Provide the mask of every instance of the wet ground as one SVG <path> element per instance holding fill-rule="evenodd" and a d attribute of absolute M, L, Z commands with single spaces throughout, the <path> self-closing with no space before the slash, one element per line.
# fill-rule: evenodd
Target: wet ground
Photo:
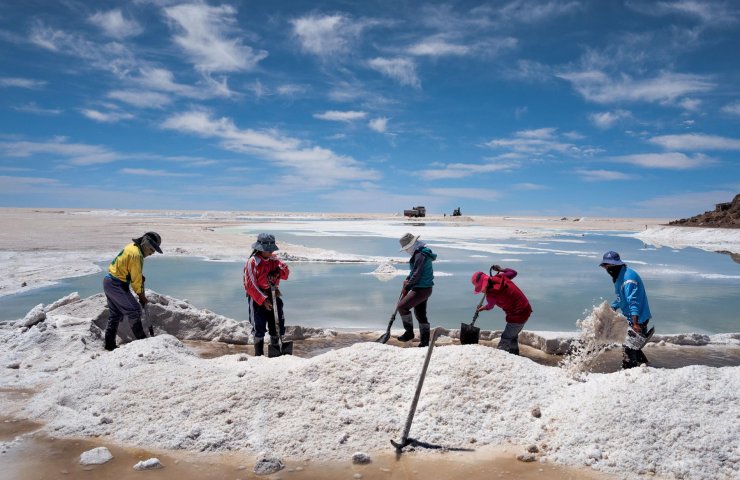
<path fill-rule="evenodd" d="M 181 452 L 167 452 L 118 446 L 104 440 L 54 439 L 39 431 L 40 424 L 28 421 L 0 417 L 0 456 L 2 464 L 0 478 L 10 480 L 62 480 L 77 479 L 118 480 L 139 479 L 172 480 L 279 479 L 313 480 L 366 479 L 399 480 L 404 479 L 455 479 L 478 480 L 499 478 L 571 480 L 587 480 L 608 479 L 613 477 L 584 469 L 569 468 L 535 462 L 526 463 L 515 460 L 515 450 L 485 448 L 475 452 L 451 452 L 435 455 L 423 455 L 411 452 L 396 458 L 390 445 L 388 454 L 373 457 L 372 462 L 366 465 L 353 465 L 351 461 L 330 463 L 287 461 L 284 469 L 274 474 L 258 476 L 253 472 L 254 458 L 232 454 L 196 454 Z M 79 464 L 80 453 L 100 446 L 108 447 L 114 458 L 103 465 L 84 466 Z M 163 469 L 141 472 L 132 469 L 137 462 L 155 457 L 164 465 Z"/>

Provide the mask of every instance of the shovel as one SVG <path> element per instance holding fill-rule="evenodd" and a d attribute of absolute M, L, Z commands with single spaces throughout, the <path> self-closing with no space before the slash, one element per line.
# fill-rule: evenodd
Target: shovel
<path fill-rule="evenodd" d="M 427 352 L 419 379 L 417 385 L 415 393 L 407 418 L 401 440 L 398 442 L 391 440 L 391 444 L 395 447 L 397 454 L 400 454 L 403 448 L 409 445 L 418 445 L 422 443 L 415 439 L 408 437 L 413 419 L 423 385 L 434 346 L 439 333 L 439 329 L 437 326 L 431 333 L 431 337 Z"/>
<path fill-rule="evenodd" d="M 478 344 L 480 335 L 480 328 L 474 326 L 477 319 L 480 313 L 479 309 L 482 305 L 486 297 L 484 293 L 477 307 L 471 323 L 470 325 L 461 322 L 460 335 L 460 342 L 462 345 L 473 344 Z"/>
<path fill-rule="evenodd" d="M 460 334 L 460 342 L 462 345 L 473 344 L 479 344 L 480 328 L 474 326 L 480 312 L 478 310 L 482 305 L 486 297 L 486 293 L 482 291 L 483 297 L 479 303 L 472 320 L 471 324 L 467 324 L 461 323 Z M 493 265 L 489 269 L 489 276 L 493 276 Z"/>
<path fill-rule="evenodd" d="M 375 342 L 386 344 L 389 339 L 391 334 L 391 327 L 395 320 L 398 311 L 397 302 L 396 307 L 392 315 L 388 324 L 387 331 L 380 337 Z M 403 295 L 403 291 L 399 297 L 399 302 Z"/>
<path fill-rule="evenodd" d="M 274 284 L 270 283 L 270 287 L 272 299 L 274 323 L 275 330 L 278 335 L 278 344 L 276 345 L 270 343 L 268 346 L 268 358 L 277 357 L 283 355 L 292 355 L 293 347 L 293 342 L 282 342 L 282 335 L 280 332 L 280 326 L 277 308 L 275 288 Z"/>

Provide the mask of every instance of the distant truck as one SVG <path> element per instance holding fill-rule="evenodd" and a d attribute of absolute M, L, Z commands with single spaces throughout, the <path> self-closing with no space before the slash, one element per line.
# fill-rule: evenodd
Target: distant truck
<path fill-rule="evenodd" d="M 410 209 L 408 209 L 404 210 L 404 216 L 407 217 L 425 217 L 426 213 L 426 210 L 424 206 L 417 206 Z"/>
<path fill-rule="evenodd" d="M 461 210 L 459 206 L 458 208 L 454 209 L 452 215 L 453 216 L 461 216 Z"/>

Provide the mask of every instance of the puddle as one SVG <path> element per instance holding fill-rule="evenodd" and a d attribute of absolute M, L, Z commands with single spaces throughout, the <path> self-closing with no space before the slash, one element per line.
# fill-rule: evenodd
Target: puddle
<path fill-rule="evenodd" d="M 3 478 L 9 480 L 24 480 L 29 479 L 46 480 L 87 478 L 98 480 L 139 480 L 143 478 L 160 480 L 283 479 L 310 480 L 314 479 L 333 480 L 358 478 L 391 480 L 410 479 L 454 479 L 477 480 L 496 478 L 575 480 L 593 480 L 616 478 L 590 470 L 570 468 L 535 462 L 525 463 L 516 460 L 514 450 L 488 448 L 472 453 L 450 453 L 430 455 L 415 453 L 403 454 L 398 460 L 393 453 L 379 455 L 368 465 L 352 465 L 351 461 L 331 463 L 301 462 L 286 461 L 286 468 L 276 474 L 259 476 L 253 473 L 254 459 L 232 453 L 219 455 L 191 454 L 183 452 L 166 452 L 117 446 L 101 440 L 52 439 L 41 432 L 24 436 L 2 454 Z M 79 457 L 82 452 L 105 445 L 115 458 L 103 465 L 85 466 L 79 464 Z M 158 458 L 164 466 L 163 469 L 144 472 L 133 471 L 133 464 L 152 457 Z"/>

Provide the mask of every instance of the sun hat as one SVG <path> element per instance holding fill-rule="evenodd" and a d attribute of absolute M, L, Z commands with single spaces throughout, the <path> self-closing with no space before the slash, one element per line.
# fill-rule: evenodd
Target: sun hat
<path fill-rule="evenodd" d="M 486 290 L 488 281 L 490 277 L 483 272 L 479 272 L 474 273 L 471 279 L 471 283 L 474 285 L 474 293 L 478 293 L 482 292 Z"/>
<path fill-rule="evenodd" d="M 260 251 L 272 253 L 273 252 L 279 250 L 279 249 L 275 243 L 275 238 L 273 235 L 265 233 L 259 233 L 258 237 L 256 242 L 252 244 L 252 249 Z"/>
<path fill-rule="evenodd" d="M 399 241 L 401 246 L 400 251 L 404 251 L 413 245 L 420 237 L 420 235 L 415 236 L 411 233 L 407 233 L 403 235 Z"/>
<path fill-rule="evenodd" d="M 160 246 L 161 242 L 161 238 L 159 234 L 155 232 L 151 231 L 150 232 L 146 232 L 143 236 L 137 239 L 132 239 L 135 243 L 140 244 L 145 241 L 156 251 L 161 254 L 163 253 Z"/>
<path fill-rule="evenodd" d="M 621 260 L 620 256 L 617 252 L 613 251 L 607 251 L 603 256 L 602 262 L 600 264 L 601 267 L 612 265 L 625 265 L 623 261 Z"/>

